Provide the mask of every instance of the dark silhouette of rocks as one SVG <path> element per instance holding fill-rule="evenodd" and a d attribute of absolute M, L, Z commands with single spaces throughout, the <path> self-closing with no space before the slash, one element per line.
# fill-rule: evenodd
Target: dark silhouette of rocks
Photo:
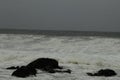
<path fill-rule="evenodd" d="M 14 67 L 16 66 L 12 66 L 10 67 L 5 68 L 8 69 L 18 69 L 20 67 L 18 66 Z"/>
<path fill-rule="evenodd" d="M 32 75 L 36 75 L 37 73 L 36 69 L 41 69 L 39 70 L 45 71 L 49 73 L 53 73 L 57 72 L 62 73 L 71 73 L 71 70 L 69 69 L 63 70 L 63 67 L 60 67 L 57 60 L 50 58 L 39 58 L 35 60 L 28 64 L 29 65 L 18 67 L 20 66 L 14 67 L 16 66 L 12 66 L 5 69 L 16 69 L 12 74 L 12 76 L 20 77 L 24 78 L 29 76 Z"/>
<path fill-rule="evenodd" d="M 92 76 L 101 76 L 108 77 L 117 75 L 117 74 L 114 70 L 108 69 L 102 69 L 97 72 L 95 73 L 87 73 L 87 75 Z"/>
<path fill-rule="evenodd" d="M 12 73 L 12 76 L 20 77 L 24 78 L 29 76 L 32 75 L 36 76 L 37 71 L 36 70 L 35 68 L 31 68 L 24 66 L 22 66 L 16 70 Z"/>
<path fill-rule="evenodd" d="M 42 70 L 50 73 L 61 72 L 61 73 L 66 72 L 67 73 L 71 73 L 71 70 L 70 69 L 64 70 L 55 70 L 58 69 L 63 69 L 63 67 L 60 67 L 58 61 L 54 59 L 50 58 L 39 58 L 35 60 L 28 64 L 27 67 L 29 67 Z"/>
<path fill-rule="evenodd" d="M 38 59 L 37 59 L 27 65 L 27 66 L 32 67 L 38 69 L 44 69 L 42 70 L 46 69 L 46 70 L 50 68 L 53 69 L 61 69 L 63 68 L 58 65 L 58 61 L 54 59 L 48 58 L 40 58 Z"/>

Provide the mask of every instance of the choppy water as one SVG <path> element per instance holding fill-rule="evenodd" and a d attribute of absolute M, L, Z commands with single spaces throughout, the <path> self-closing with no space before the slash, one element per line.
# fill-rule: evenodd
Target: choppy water
<path fill-rule="evenodd" d="M 23 80 L 119 80 L 120 62 L 120 38 L 116 38 L 92 36 L 62 36 L 34 35 L 14 34 L 0 34 L 0 80 L 14 80 L 18 79 Z M 41 57 L 48 57 L 57 59 L 60 63 L 60 65 L 64 66 L 67 68 L 69 68 L 73 70 L 72 74 L 62 74 L 58 73 L 52 74 L 46 73 L 39 71 L 37 75 L 37 77 L 29 77 L 24 79 L 20 78 L 12 77 L 10 76 L 13 71 L 4 69 L 6 68 L 6 67 L 14 65 L 14 66 L 19 65 L 25 65 L 32 61 L 33 60 Z M 116 77 L 107 77 L 109 78 L 101 77 L 90 77 L 86 75 L 86 72 L 95 71 L 102 68 L 110 68 L 116 70 L 118 74 Z"/>

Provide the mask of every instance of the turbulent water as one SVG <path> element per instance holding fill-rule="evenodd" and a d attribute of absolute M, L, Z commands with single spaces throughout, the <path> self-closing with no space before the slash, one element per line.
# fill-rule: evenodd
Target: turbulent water
<path fill-rule="evenodd" d="M 0 80 L 119 80 L 120 76 L 120 38 L 116 38 L 93 36 L 62 36 L 34 35 L 14 34 L 0 34 Z M 61 66 L 63 66 L 72 70 L 72 72 L 71 74 L 63 73 L 58 73 L 52 74 L 43 72 L 39 70 L 37 75 L 36 77 L 32 76 L 31 76 L 27 78 L 19 78 L 11 76 L 13 70 L 7 70 L 4 68 L 11 66 L 17 66 L 25 65 L 34 60 L 42 57 L 46 57 L 53 58 L 58 60 Z M 113 77 L 91 77 L 86 75 L 87 72 L 94 72 L 102 68 L 109 68 L 115 70 L 118 74 L 117 76 Z"/>

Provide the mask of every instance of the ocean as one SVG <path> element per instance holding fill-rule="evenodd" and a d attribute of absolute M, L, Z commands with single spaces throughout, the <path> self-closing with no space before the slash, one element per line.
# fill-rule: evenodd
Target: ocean
<path fill-rule="evenodd" d="M 105 36 L 95 35 L 76 35 L 78 36 L 72 35 L 66 35 L 66 31 L 63 35 L 63 32 L 62 35 L 45 35 L 50 33 L 50 32 L 43 34 L 22 34 L 8 33 L 10 34 L 2 33 L 0 35 L 0 80 L 119 80 L 120 76 L 120 37 Z M 63 66 L 64 68 L 68 68 L 72 70 L 72 72 L 71 74 L 65 73 L 56 73 L 52 74 L 48 73 L 38 70 L 37 76 L 32 76 L 25 78 L 20 78 L 11 76 L 11 75 L 14 70 L 6 70 L 5 68 L 9 67 L 10 66 L 19 66 L 26 65 L 32 61 L 38 58 L 43 58 L 41 57 L 52 58 L 53 58 L 59 61 L 59 65 Z M 99 70 L 100 69 L 105 69 L 108 68 L 115 70 L 117 72 L 117 76 L 111 77 L 92 77 L 87 75 L 86 73 L 89 72 L 94 72 Z"/>

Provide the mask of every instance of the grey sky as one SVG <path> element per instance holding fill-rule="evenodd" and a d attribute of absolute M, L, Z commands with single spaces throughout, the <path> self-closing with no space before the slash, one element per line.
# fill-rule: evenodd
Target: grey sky
<path fill-rule="evenodd" d="M 101 31 L 119 31 L 120 33 L 120 0 L 0 0 L 0 28 L 11 28 L 30 29 L 54 29 L 73 30 L 82 30 Z"/>

